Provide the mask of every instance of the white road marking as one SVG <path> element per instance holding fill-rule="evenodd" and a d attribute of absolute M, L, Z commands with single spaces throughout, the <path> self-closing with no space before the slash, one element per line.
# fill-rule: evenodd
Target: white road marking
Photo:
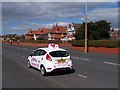
<path fill-rule="evenodd" d="M 72 56 L 72 58 L 76 59 L 80 59 L 77 57 Z"/>
<path fill-rule="evenodd" d="M 22 49 L 20 47 L 16 47 L 18 49 Z"/>
<path fill-rule="evenodd" d="M 10 47 L 14 48 L 16 47 L 12 46 Z"/>
<path fill-rule="evenodd" d="M 82 60 L 90 61 L 90 59 L 82 58 L 78 58 Z"/>
<path fill-rule="evenodd" d="M 109 62 L 103 62 L 106 64 L 115 65 L 116 66 L 120 65 L 120 64 Z"/>
<path fill-rule="evenodd" d="M 72 58 L 77 59 L 85 60 L 86 61 L 90 61 L 90 59 L 85 58 L 81 58 L 72 56 Z"/>
<path fill-rule="evenodd" d="M 77 75 L 83 78 L 87 78 L 87 76 L 79 74 Z"/>

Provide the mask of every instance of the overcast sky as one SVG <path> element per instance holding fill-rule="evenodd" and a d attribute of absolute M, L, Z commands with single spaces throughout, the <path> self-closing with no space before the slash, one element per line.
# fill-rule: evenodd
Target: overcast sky
<path fill-rule="evenodd" d="M 3 2 L 2 0 L 2 13 L 0 17 L 2 16 L 2 33 L 5 34 L 20 34 L 18 35 L 24 34 L 30 29 L 28 28 L 36 29 L 46 27 L 50 28 L 56 22 L 58 22 L 59 25 L 66 25 L 73 22 L 77 23 L 81 23 L 84 21 L 80 18 L 84 17 L 85 13 L 85 7 L 86 3 L 84 2 L 78 2 L 81 0 L 76 0 L 76 2 L 73 2 L 73 0 L 71 0 L 68 2 L 48 2 L 47 0 L 43 0 L 47 2 L 38 2 L 38 0 L 34 0 L 34 2 L 26 2 L 29 0 L 21 0 L 21 2 L 20 2 L 16 0 L 11 0 L 11 2 L 8 2 L 8 0 L 4 0 Z M 113 0 L 111 1 L 113 2 L 108 2 L 105 0 L 103 0 L 107 2 L 103 2 L 102 0 L 97 0 L 100 2 L 92 2 L 92 0 L 88 0 L 89 2 L 88 4 L 87 2 L 88 10 L 88 21 L 93 21 L 106 20 L 112 23 L 111 25 L 113 29 L 118 27 L 118 5 L 117 1 Z M 1 3 L 0 6 L 1 8 Z M 53 1 L 55 0 L 51 0 Z"/>

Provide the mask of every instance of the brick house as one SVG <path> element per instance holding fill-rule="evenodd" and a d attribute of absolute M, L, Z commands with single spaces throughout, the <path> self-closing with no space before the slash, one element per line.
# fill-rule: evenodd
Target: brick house
<path fill-rule="evenodd" d="M 75 30 L 73 24 L 69 24 L 68 26 L 59 26 L 57 22 L 55 26 L 53 24 L 53 26 L 49 33 L 48 34 L 48 40 L 70 40 L 75 39 L 73 36 L 73 35 L 75 32 Z"/>
<path fill-rule="evenodd" d="M 44 28 L 40 29 L 40 28 L 37 30 L 32 30 L 31 27 L 27 33 L 26 32 L 26 37 L 24 37 L 28 40 L 42 38 L 47 38 L 48 32 L 51 30 L 48 28 Z"/>
<path fill-rule="evenodd" d="M 53 26 L 48 34 L 48 40 L 60 40 L 66 36 L 67 34 L 67 27 L 65 26 L 58 26 L 57 22 L 55 27 L 53 24 Z"/>
<path fill-rule="evenodd" d="M 53 25 L 53 27 L 51 29 L 47 28 L 37 29 L 39 30 L 33 30 L 30 28 L 28 32 L 26 34 L 26 38 L 27 40 L 34 39 L 35 40 L 39 38 L 43 38 L 49 40 L 65 40 L 63 39 L 70 40 L 75 39 L 73 36 L 73 35 L 75 32 L 74 26 L 73 25 L 63 26 L 58 26 L 58 23 L 55 24 L 57 25 Z"/>
<path fill-rule="evenodd" d="M 120 39 L 120 30 L 112 29 L 110 31 L 110 35 L 112 39 Z"/>

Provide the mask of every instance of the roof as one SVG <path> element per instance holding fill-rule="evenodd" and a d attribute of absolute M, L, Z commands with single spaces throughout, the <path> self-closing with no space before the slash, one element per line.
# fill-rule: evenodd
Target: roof
<path fill-rule="evenodd" d="M 50 29 L 48 28 L 44 28 L 40 29 L 41 34 L 48 34 L 46 33 L 50 32 Z"/>
<path fill-rule="evenodd" d="M 41 34 L 56 33 L 54 34 L 59 33 L 67 33 L 67 27 L 65 26 L 53 26 L 52 29 L 46 28 L 41 28 L 40 30 L 40 28 L 37 30 L 33 30 L 30 28 L 28 32 L 25 34 L 28 35 Z"/>
<path fill-rule="evenodd" d="M 30 28 L 28 32 L 26 34 L 32 35 L 37 34 L 46 34 L 51 31 L 50 30 L 49 28 L 44 28 L 40 29 L 40 28 L 37 30 L 33 30 Z"/>
<path fill-rule="evenodd" d="M 65 26 L 55 26 L 54 28 L 54 25 L 50 31 L 50 33 L 66 33 L 67 31 L 67 27 Z"/>

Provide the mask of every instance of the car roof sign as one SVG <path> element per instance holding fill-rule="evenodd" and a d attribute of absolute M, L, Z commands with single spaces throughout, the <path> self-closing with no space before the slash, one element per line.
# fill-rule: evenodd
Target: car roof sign
<path fill-rule="evenodd" d="M 59 49 L 59 48 L 58 44 L 52 43 L 51 42 L 48 46 L 49 49 Z"/>

